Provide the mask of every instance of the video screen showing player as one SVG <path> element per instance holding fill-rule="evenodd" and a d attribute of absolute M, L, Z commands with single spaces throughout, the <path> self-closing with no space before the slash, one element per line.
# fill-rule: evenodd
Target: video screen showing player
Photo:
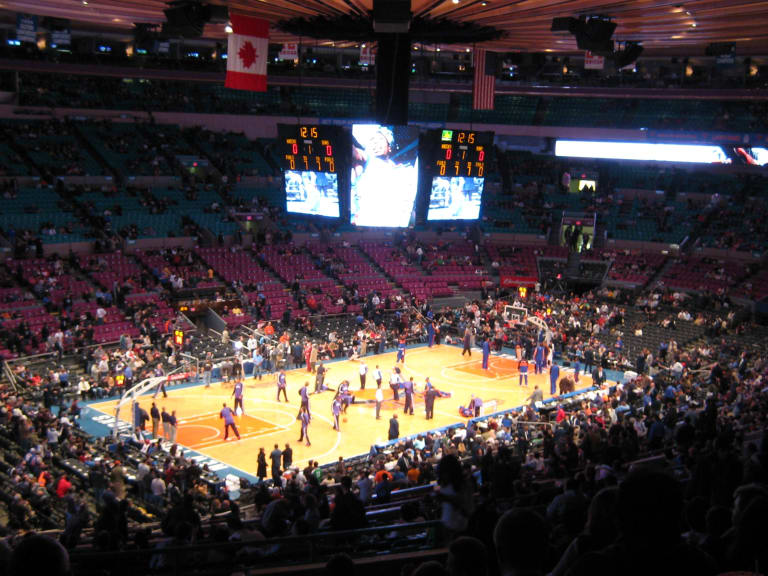
<path fill-rule="evenodd" d="M 337 174 L 324 172 L 300 171 L 287 170 L 284 174 L 285 178 L 286 206 L 287 212 L 339 218 L 339 203 Z"/>
<path fill-rule="evenodd" d="M 352 161 L 350 211 L 352 223 L 359 226 L 384 227 L 406 227 L 411 220 L 418 183 L 418 127 L 390 127 L 373 124 L 353 125 L 353 157 Z"/>
<path fill-rule="evenodd" d="M 484 184 L 484 178 L 477 178 L 457 176 L 451 177 L 439 177 L 433 177 L 427 216 L 427 220 L 466 220 L 477 219 L 479 215 Z"/>

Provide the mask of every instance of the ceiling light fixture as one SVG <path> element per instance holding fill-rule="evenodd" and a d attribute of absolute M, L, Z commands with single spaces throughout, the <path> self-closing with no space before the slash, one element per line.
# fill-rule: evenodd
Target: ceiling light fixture
<path fill-rule="evenodd" d="M 228 24 L 225 27 L 225 33 L 229 34 L 233 33 L 233 29 L 230 23 L 226 23 Z"/>

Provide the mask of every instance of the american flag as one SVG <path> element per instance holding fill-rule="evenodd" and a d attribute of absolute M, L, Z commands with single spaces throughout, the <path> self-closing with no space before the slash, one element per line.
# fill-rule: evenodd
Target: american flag
<path fill-rule="evenodd" d="M 495 86 L 495 53 L 488 53 L 485 49 L 479 48 L 475 48 L 474 53 L 474 73 L 473 96 L 473 109 L 478 110 L 494 110 Z"/>

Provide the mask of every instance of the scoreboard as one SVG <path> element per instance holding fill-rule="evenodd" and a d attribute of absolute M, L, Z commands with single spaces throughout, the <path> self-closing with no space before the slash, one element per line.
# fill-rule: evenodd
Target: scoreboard
<path fill-rule="evenodd" d="M 346 139 L 341 128 L 336 126 L 302 125 L 294 125 L 278 124 L 278 134 L 280 146 L 280 163 L 283 170 L 336 173 L 339 165 L 339 158 L 344 156 L 343 150 Z"/>
<path fill-rule="evenodd" d="M 489 154 L 492 148 L 494 132 L 443 129 L 429 133 L 433 151 L 428 163 L 429 171 L 436 176 L 478 178 L 484 178 L 486 173 L 486 162 L 489 158 Z M 439 134 L 439 140 L 436 144 L 435 139 Z"/>

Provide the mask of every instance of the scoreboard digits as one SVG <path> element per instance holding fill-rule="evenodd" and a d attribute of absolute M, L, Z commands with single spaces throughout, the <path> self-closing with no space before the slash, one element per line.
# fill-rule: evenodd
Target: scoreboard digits
<path fill-rule="evenodd" d="M 333 126 L 299 125 L 290 125 L 278 124 L 278 133 L 281 146 L 281 167 L 285 170 L 336 173 L 337 169 L 337 145 L 339 141 L 340 128 Z"/>
<path fill-rule="evenodd" d="M 435 158 L 430 161 L 431 168 L 435 175 L 450 177 L 457 176 L 476 178 L 483 178 L 485 174 L 485 165 L 487 152 L 491 147 L 493 140 L 493 132 L 484 132 L 457 130 L 441 130 L 439 148 Z"/>

